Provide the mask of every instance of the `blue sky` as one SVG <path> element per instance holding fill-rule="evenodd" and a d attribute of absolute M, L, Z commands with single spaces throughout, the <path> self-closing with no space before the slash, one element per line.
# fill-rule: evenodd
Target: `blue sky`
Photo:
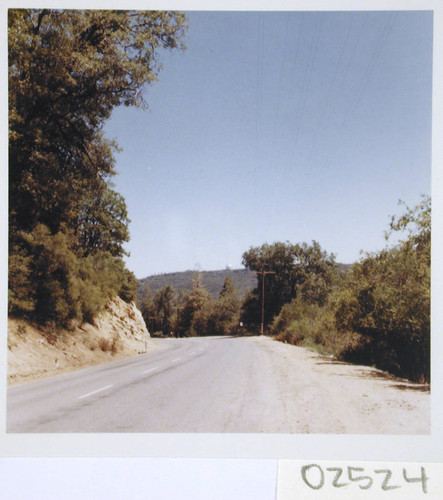
<path fill-rule="evenodd" d="M 106 137 L 115 139 L 123 151 L 115 156 L 118 174 L 113 180 L 115 187 L 126 199 L 131 221 L 128 266 L 139 279 L 152 274 L 193 269 L 210 270 L 241 266 L 241 256 L 249 247 L 277 241 L 299 242 L 317 240 L 325 250 L 335 254 L 338 262 L 351 263 L 360 258 L 360 251 L 377 251 L 385 245 L 383 235 L 391 214 L 402 212 L 397 200 L 402 199 L 411 207 L 418 203 L 422 193 L 431 194 L 432 15 L 430 11 L 375 12 L 188 12 L 187 51 L 160 54 L 164 66 L 156 83 L 144 89 L 149 111 L 127 108 L 116 109 L 105 128 Z"/>

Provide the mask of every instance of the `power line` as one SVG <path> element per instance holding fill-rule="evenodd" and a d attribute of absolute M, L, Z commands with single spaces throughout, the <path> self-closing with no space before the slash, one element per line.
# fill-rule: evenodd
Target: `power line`
<path fill-rule="evenodd" d="M 313 164 L 316 154 L 319 137 L 322 133 L 330 116 L 332 110 L 333 94 L 337 86 L 338 76 L 344 59 L 345 49 L 349 46 L 349 42 L 353 24 L 353 17 L 351 17 L 347 27 L 346 33 L 339 55 L 337 63 L 335 66 L 335 70 L 325 98 L 325 109 L 324 113 L 320 114 L 314 134 L 314 141 L 311 150 L 311 156 L 309 164 Z"/>
<path fill-rule="evenodd" d="M 306 104 L 308 96 L 308 91 L 312 77 L 312 73 L 317 55 L 320 36 L 322 23 L 323 23 L 323 18 L 321 13 L 317 13 L 315 20 L 315 24 L 314 33 L 309 51 L 307 68 L 304 77 L 302 92 L 302 101 L 301 108 L 298 115 L 294 137 L 294 147 L 297 144 L 302 120 L 305 113 Z"/>
<path fill-rule="evenodd" d="M 376 46 L 372 54 L 372 57 L 366 68 L 365 72 L 362 78 L 362 84 L 356 93 L 354 98 L 349 107 L 347 112 L 347 116 L 345 120 L 345 125 L 348 118 L 353 115 L 368 87 L 373 75 L 374 69 L 377 63 L 390 32 L 394 24 L 394 20 L 397 14 L 397 13 L 393 11 L 389 15 L 385 24 L 381 30 L 381 34 L 378 38 Z"/>
<path fill-rule="evenodd" d="M 255 154 L 253 158 L 254 169 L 260 155 L 258 150 L 260 142 L 259 140 L 260 132 L 260 121 L 262 113 L 263 84 L 264 44 L 264 12 L 260 12 L 259 16 L 258 35 L 258 50 L 257 73 L 257 80 L 258 86 L 256 98 L 256 106 L 255 129 Z"/>

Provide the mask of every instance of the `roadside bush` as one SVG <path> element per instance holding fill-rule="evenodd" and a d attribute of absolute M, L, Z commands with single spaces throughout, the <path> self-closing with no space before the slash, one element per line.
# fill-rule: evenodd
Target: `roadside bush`
<path fill-rule="evenodd" d="M 68 234 L 60 232 L 51 236 L 49 229 L 43 225 L 39 225 L 30 233 L 21 233 L 22 255 L 26 253 L 28 265 L 19 279 L 26 280 L 31 291 L 30 295 L 36 297 L 33 301 L 33 308 L 24 311 L 32 314 L 38 322 L 44 323 L 52 322 L 56 324 L 65 325 L 71 320 L 80 318 L 80 308 L 79 304 L 80 292 L 75 276 L 78 270 L 78 260 L 71 248 Z M 12 282 L 12 290 L 16 289 L 16 283 Z"/>
<path fill-rule="evenodd" d="M 338 357 L 344 349 L 353 344 L 355 335 L 343 334 L 338 331 L 335 325 L 334 311 L 329 303 L 323 306 L 307 303 L 298 297 L 290 303 L 285 305 L 278 316 L 274 320 L 270 332 L 278 340 L 292 344 L 312 348 L 323 354 L 331 354 Z"/>
<path fill-rule="evenodd" d="M 88 256 L 79 260 L 78 271 L 76 277 L 81 293 L 80 305 L 81 309 L 80 320 L 91 322 L 94 317 L 103 309 L 107 301 L 113 296 L 117 294 L 119 287 L 119 277 L 120 267 L 117 260 L 104 251 L 97 254 Z"/>
<path fill-rule="evenodd" d="M 137 294 L 138 286 L 138 282 L 134 274 L 130 271 L 124 267 L 123 262 L 122 265 L 120 283 L 120 288 L 118 293 L 121 299 L 126 302 L 130 302 L 134 301 L 138 306 L 138 299 Z"/>
<path fill-rule="evenodd" d="M 17 245 L 9 250 L 8 267 L 8 314 L 13 316 L 24 315 L 34 312 L 36 302 L 35 291 L 32 286 L 31 279 L 31 257 L 24 249 Z"/>
<path fill-rule="evenodd" d="M 119 348 L 120 348 L 120 342 L 117 334 L 111 339 L 107 339 L 102 337 L 99 341 L 98 346 L 102 352 L 111 352 L 113 355 L 117 353 Z"/>
<path fill-rule="evenodd" d="M 386 234 L 387 240 L 395 233 L 399 240 L 395 245 L 380 252 L 367 255 L 354 265 L 345 278 L 336 281 L 334 290 L 328 294 L 327 300 L 312 302 L 307 294 L 301 294 L 293 301 L 283 307 L 272 323 L 271 332 L 277 339 L 297 345 L 315 348 L 321 352 L 332 354 L 342 360 L 371 365 L 417 382 L 428 382 L 430 378 L 430 254 L 431 232 L 431 206 L 429 198 L 424 197 L 421 203 L 413 209 L 406 207 L 405 213 L 399 217 L 392 217 L 389 230 Z"/>
<path fill-rule="evenodd" d="M 403 217 L 391 219 L 391 231 L 407 231 L 407 237 L 392 248 L 368 255 L 355 265 L 349 275 L 346 288 L 337 302 L 335 315 L 337 328 L 346 332 L 355 332 L 359 334 L 357 343 L 342 353 L 342 359 L 350 361 L 371 364 L 400 376 L 421 382 L 429 381 L 430 377 L 430 200 L 426 198 L 414 209 L 407 209 Z"/>
<path fill-rule="evenodd" d="M 74 250 L 73 238 L 69 231 L 60 231 L 53 236 L 45 225 L 39 225 L 30 233 L 21 232 L 16 237 L 9 258 L 9 297 L 8 311 L 11 316 L 26 317 L 40 324 L 53 324 L 56 328 L 70 326 L 72 322 L 91 321 L 104 307 L 107 301 L 113 296 L 120 294 L 127 300 L 134 296 L 133 275 L 126 270 L 122 260 L 105 251 L 101 251 L 87 256 L 79 256 Z"/>
<path fill-rule="evenodd" d="M 373 256 L 369 256 L 356 266 L 350 276 L 348 293 L 343 295 L 336 312 L 336 324 L 341 331 L 353 331 L 359 334 L 358 344 L 344 351 L 341 358 L 349 361 L 373 364 L 380 368 L 416 381 L 428 381 L 430 374 L 430 278 L 429 269 L 421 265 L 415 253 L 405 249 L 393 249 Z"/>

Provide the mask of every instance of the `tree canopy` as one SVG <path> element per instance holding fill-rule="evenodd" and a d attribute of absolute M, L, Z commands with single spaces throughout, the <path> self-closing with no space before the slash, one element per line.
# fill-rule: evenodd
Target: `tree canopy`
<path fill-rule="evenodd" d="M 339 329 L 357 332 L 360 336 L 358 345 L 348 350 L 344 355 L 345 359 L 369 362 L 402 376 L 406 376 L 416 380 L 430 380 L 430 345 L 431 251 L 431 202 L 429 197 L 423 197 L 422 201 L 414 208 L 407 207 L 402 217 L 392 217 L 387 237 L 400 233 L 400 240 L 398 243 L 377 253 L 367 255 L 354 265 L 336 306 L 336 322 Z M 406 232 L 406 238 L 401 237 Z"/>
<path fill-rule="evenodd" d="M 142 92 L 143 86 L 156 80 L 160 67 L 158 49 L 183 47 L 182 39 L 186 25 L 184 15 L 176 12 L 103 11 L 97 10 L 38 10 L 10 9 L 8 17 L 9 78 L 10 176 L 10 221 L 13 227 L 29 230 L 42 222 L 54 233 L 64 224 L 75 225 L 81 233 L 82 225 L 77 222 L 84 214 L 85 205 L 82 194 L 93 192 L 100 197 L 108 188 L 106 179 L 114 173 L 114 159 L 112 154 L 117 145 L 103 137 L 102 127 L 114 108 L 120 105 L 146 106 Z M 110 210 L 109 215 L 119 220 L 119 214 Z"/>
<path fill-rule="evenodd" d="M 276 273 L 265 277 L 265 323 L 269 323 L 275 315 L 279 313 L 284 304 L 288 303 L 297 296 L 302 296 L 313 302 L 324 303 L 334 276 L 336 266 L 333 254 L 329 255 L 321 249 L 319 244 L 314 240 L 310 246 L 306 243 L 296 244 L 277 242 L 271 245 L 266 243 L 260 247 L 252 247 L 243 254 L 243 264 L 246 268 L 258 272 L 258 283 L 256 289 L 250 294 L 243 307 L 244 311 L 243 318 L 247 323 L 257 324 L 260 316 L 259 311 L 261 301 L 263 276 L 259 271 L 270 271 Z"/>
<path fill-rule="evenodd" d="M 103 126 L 113 109 L 119 105 L 147 107 L 142 91 L 144 86 L 155 81 L 161 68 L 159 50 L 184 48 L 183 41 L 187 21 L 183 13 L 161 11 L 10 9 L 8 15 L 9 119 L 9 180 L 10 298 L 23 297 L 13 304 L 13 311 L 32 311 L 32 304 L 39 304 L 44 298 L 32 300 L 26 297 L 25 290 L 38 275 L 38 262 L 34 259 L 36 249 L 29 245 L 29 238 L 40 241 L 45 248 L 52 248 L 51 238 L 62 233 L 67 254 L 76 259 L 88 258 L 104 252 L 118 261 L 124 254 L 123 243 L 129 239 L 127 209 L 123 198 L 111 188 L 110 179 L 115 172 L 114 152 L 118 145 L 103 137 Z M 135 285 L 134 277 L 122 271 L 125 297 L 133 296 Z M 72 278 L 79 279 L 79 272 Z"/>

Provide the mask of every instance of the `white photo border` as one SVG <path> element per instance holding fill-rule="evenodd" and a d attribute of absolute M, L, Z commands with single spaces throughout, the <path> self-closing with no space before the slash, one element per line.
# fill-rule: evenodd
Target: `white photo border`
<path fill-rule="evenodd" d="M 392 2 L 378 0 L 268 1 L 233 1 L 219 0 L 210 2 L 179 0 L 126 1 L 110 0 L 67 1 L 55 0 L 37 2 L 25 0 L 20 2 L 3 2 L 0 8 L 1 29 L 0 34 L 2 118 L 0 122 L 3 152 L 2 157 L 1 236 L 3 243 L 1 247 L 0 294 L 2 332 L 0 350 L 0 377 L 4 384 L 0 384 L 0 400 L 3 408 L 0 414 L 0 457 L 91 457 L 176 458 L 228 458 L 299 459 L 436 462 L 443 462 L 443 417 L 441 392 L 443 343 L 441 332 L 443 324 L 443 288 L 442 229 L 442 133 L 443 106 L 442 102 L 443 6 L 440 0 L 400 0 Z M 144 433 L 122 434 L 111 433 L 65 434 L 6 434 L 7 276 L 7 107 L 7 9 L 20 8 L 51 8 L 123 9 L 232 10 L 299 10 L 303 11 L 430 10 L 434 12 L 433 138 L 432 170 L 432 208 L 433 214 L 432 237 L 432 348 L 431 358 L 432 378 L 431 411 L 431 434 L 416 436 L 393 435 L 245 434 L 157 434 Z"/>

